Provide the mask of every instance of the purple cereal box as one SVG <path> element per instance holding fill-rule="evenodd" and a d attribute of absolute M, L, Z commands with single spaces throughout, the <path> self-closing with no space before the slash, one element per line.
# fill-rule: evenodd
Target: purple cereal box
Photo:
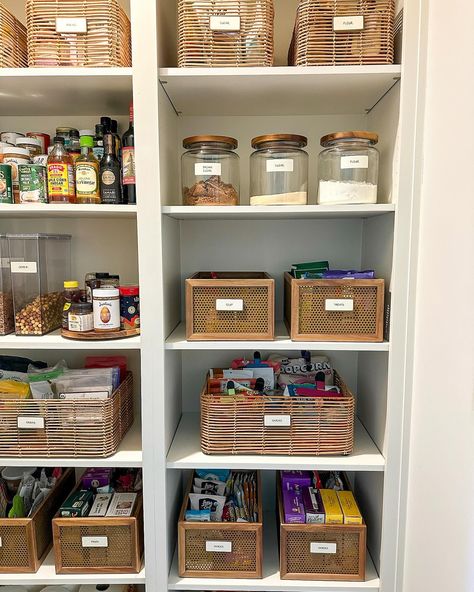
<path fill-rule="evenodd" d="M 282 489 L 287 490 L 293 489 L 296 484 L 301 488 L 305 487 L 309 487 L 313 484 L 311 472 L 307 471 L 300 471 L 282 470 L 281 475 Z"/>
<path fill-rule="evenodd" d="M 305 514 L 301 494 L 292 490 L 282 489 L 284 520 L 286 524 L 305 524 Z"/>
<path fill-rule="evenodd" d="M 302 497 L 306 518 L 306 523 L 325 523 L 325 515 L 324 506 L 318 489 L 313 487 L 304 487 L 302 493 Z"/>

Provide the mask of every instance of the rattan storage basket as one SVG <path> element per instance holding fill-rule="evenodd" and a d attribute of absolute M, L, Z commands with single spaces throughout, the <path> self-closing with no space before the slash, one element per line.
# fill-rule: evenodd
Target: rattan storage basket
<path fill-rule="evenodd" d="M 234 67 L 271 66 L 273 62 L 273 25 L 274 15 L 273 0 L 178 0 L 178 67 Z"/>
<path fill-rule="evenodd" d="M 384 279 L 364 280 L 344 280 L 296 279 L 286 272 L 284 278 L 285 303 L 284 308 L 285 319 L 292 341 L 352 341 L 379 342 L 383 341 L 384 301 Z"/>
<path fill-rule="evenodd" d="M 262 578 L 263 542 L 263 519 L 261 493 L 261 482 L 259 473 L 257 473 L 258 522 L 249 523 L 245 522 L 193 522 L 185 521 L 185 513 L 188 506 L 188 496 L 192 488 L 192 477 L 186 492 L 178 521 L 178 539 L 179 573 L 180 577 L 220 578 Z M 210 545 L 212 549 L 220 546 L 214 543 L 223 543 L 226 551 L 208 550 Z"/>
<path fill-rule="evenodd" d="M 51 492 L 30 518 L 23 518 L 19 519 L 5 518 L 0 518 L 0 573 L 36 573 L 50 548 L 52 543 L 52 529 L 51 522 L 59 507 L 73 486 L 75 481 L 74 469 L 67 469 L 60 478 Z"/>
<path fill-rule="evenodd" d="M 219 272 L 211 274 L 210 272 L 199 272 L 186 281 L 186 335 L 188 340 L 274 340 L 274 280 L 265 272 Z"/>
<path fill-rule="evenodd" d="M 129 18 L 116 0 L 26 0 L 26 6 L 28 41 L 28 63 L 30 67 L 131 67 L 131 32 Z"/>
<path fill-rule="evenodd" d="M 347 455 L 353 451 L 355 398 L 335 371 L 335 383 L 341 390 L 344 396 L 321 398 L 274 396 L 245 397 L 239 396 L 209 394 L 207 380 L 201 395 L 201 449 L 206 454 L 307 455 Z"/>
<path fill-rule="evenodd" d="M 132 373 L 128 372 L 126 377 L 119 387 L 110 398 L 102 400 L 90 400 L 74 399 L 70 400 L 0 399 L 0 457 L 55 457 L 59 458 L 92 457 L 107 457 L 113 455 L 133 422 L 133 380 Z"/>
<path fill-rule="evenodd" d="M 289 64 L 299 66 L 338 65 L 393 64 L 394 30 L 394 0 L 300 0 L 297 10 L 296 21 L 289 53 Z"/>
<path fill-rule="evenodd" d="M 27 67 L 27 38 L 26 29 L 18 19 L 8 11 L 3 2 L 0 1 L 0 68 L 8 68 Z"/>

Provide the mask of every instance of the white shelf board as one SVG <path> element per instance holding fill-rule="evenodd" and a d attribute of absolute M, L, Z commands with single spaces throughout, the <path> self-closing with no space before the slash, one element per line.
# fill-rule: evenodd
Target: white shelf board
<path fill-rule="evenodd" d="M 383 471 L 385 467 L 385 460 L 368 433 L 357 418 L 355 424 L 355 440 L 353 454 L 346 456 L 297 456 L 275 455 L 207 455 L 201 452 L 200 441 L 200 419 L 198 413 L 185 413 L 182 417 L 167 456 L 167 468 L 180 469 L 209 468 L 252 469 L 273 470 L 312 470 L 316 468 L 322 470 L 369 471 Z"/>
<path fill-rule="evenodd" d="M 85 341 L 65 339 L 60 334 L 60 330 L 56 330 L 46 335 L 40 336 L 17 336 L 14 334 L 0 337 L 0 350 L 21 350 L 26 349 L 51 350 L 135 350 L 140 348 L 140 335 L 123 339 L 116 339 L 92 341 Z"/>
<path fill-rule="evenodd" d="M 395 204 L 366 204 L 368 205 L 338 206 L 312 205 L 298 206 L 169 206 L 162 206 L 162 214 L 180 220 L 192 219 L 215 220 L 250 220 L 255 219 L 260 220 L 283 219 L 324 219 L 347 218 L 367 218 L 385 214 L 395 211 Z"/>
<path fill-rule="evenodd" d="M 244 68 L 164 68 L 160 70 L 160 80 L 176 111 L 184 115 L 307 115 L 366 113 L 390 88 L 401 75 L 401 65 L 377 65 L 371 66 L 266 67 Z"/>
<path fill-rule="evenodd" d="M 72 574 L 56 575 L 53 550 L 52 549 L 43 563 L 37 573 L 28 573 L 6 574 L 2 573 L 0 579 L 1 585 L 13 585 L 36 586 L 69 584 L 74 585 L 95 584 L 146 584 L 144 567 L 139 574 L 101 574 L 97 573 L 85 574 Z"/>
<path fill-rule="evenodd" d="M 266 592 L 281 591 L 288 591 L 303 592 L 319 590 L 326 592 L 370 592 L 379 591 L 380 581 L 374 565 L 368 552 L 366 566 L 366 582 L 361 582 L 284 580 L 280 580 L 279 568 L 278 545 L 276 533 L 275 515 L 269 513 L 264 517 L 263 574 L 262 579 L 238 579 L 202 578 L 189 577 L 181 578 L 178 573 L 177 551 L 175 552 L 168 580 L 168 590 L 189 590 L 254 591 L 261 590 Z"/>
<path fill-rule="evenodd" d="M 181 322 L 166 340 L 165 348 L 172 350 L 250 350 L 255 349 L 276 351 L 299 350 L 338 351 L 389 351 L 389 342 L 385 341 L 376 343 L 368 342 L 346 342 L 324 341 L 291 341 L 288 334 L 285 324 L 281 321 L 276 321 L 276 332 L 274 341 L 263 341 L 259 340 L 245 341 L 186 341 L 185 323 Z"/>
<path fill-rule="evenodd" d="M 87 115 L 95 115 L 106 112 L 116 114 L 127 113 L 129 104 L 132 98 L 132 68 L 8 68 L 0 69 L 0 111 L 3 116 L 14 115 L 38 116 Z"/>
<path fill-rule="evenodd" d="M 137 212 L 137 205 L 83 204 L 0 204 L 0 219 L 5 218 L 101 218 L 136 218 Z"/>
<path fill-rule="evenodd" d="M 36 466 L 53 467 L 59 466 L 64 467 L 111 467 L 115 468 L 126 467 L 142 467 L 142 461 L 141 428 L 140 423 L 136 421 L 124 438 L 119 447 L 117 453 L 110 457 L 106 458 L 88 457 L 89 458 L 79 457 L 56 458 L 48 457 L 0 457 L 0 466 L 13 466 L 18 467 L 27 466 Z"/>

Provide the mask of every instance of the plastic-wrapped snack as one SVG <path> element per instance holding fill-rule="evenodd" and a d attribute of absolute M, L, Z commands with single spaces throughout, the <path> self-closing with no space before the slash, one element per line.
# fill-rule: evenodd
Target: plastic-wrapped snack
<path fill-rule="evenodd" d="M 207 480 L 196 478 L 194 480 L 193 493 L 207 493 L 221 496 L 225 495 L 226 487 L 226 483 L 224 482 L 211 480 Z"/>
<path fill-rule="evenodd" d="M 196 469 L 195 472 L 196 477 L 198 477 L 204 480 L 210 481 L 214 481 L 227 482 L 230 474 L 230 470 L 220 469 Z"/>
<path fill-rule="evenodd" d="M 277 378 L 277 382 L 279 387 L 284 390 L 287 385 L 307 382 L 314 383 L 319 372 L 324 372 L 325 382 L 326 386 L 333 386 L 333 369 L 328 357 L 313 354 L 307 351 L 302 351 L 300 357 L 295 358 L 291 358 L 277 354 L 270 354 L 267 360 L 280 365 L 280 373 Z"/>
<path fill-rule="evenodd" d="M 222 520 L 223 511 L 226 500 L 225 496 L 220 496 L 204 494 L 200 494 L 190 493 L 189 496 L 191 510 L 210 510 L 211 514 L 211 521 L 218 522 Z"/>

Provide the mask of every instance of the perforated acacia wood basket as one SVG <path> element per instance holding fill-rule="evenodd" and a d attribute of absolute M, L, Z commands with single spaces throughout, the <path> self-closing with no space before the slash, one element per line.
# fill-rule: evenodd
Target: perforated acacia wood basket
<path fill-rule="evenodd" d="M 129 371 L 125 379 L 109 399 L 99 400 L 74 399 L 70 400 L 17 400 L 2 399 L 0 394 L 0 456 L 9 457 L 108 457 L 115 453 L 120 443 L 133 422 L 133 375 Z"/>
<path fill-rule="evenodd" d="M 53 531 L 56 572 L 60 574 L 89 573 L 139 573 L 141 569 L 143 550 L 143 500 L 141 495 L 138 496 L 132 516 L 124 517 L 60 518 L 57 514 L 53 521 Z"/>
<path fill-rule="evenodd" d="M 178 0 L 178 67 L 234 67 L 271 66 L 273 62 L 273 25 L 274 15 L 273 0 Z"/>
<path fill-rule="evenodd" d="M 208 394 L 207 380 L 201 395 L 201 449 L 206 454 L 302 455 L 306 456 L 350 454 L 353 450 L 355 401 L 352 394 L 335 371 L 335 383 L 341 390 L 343 397 L 312 398 L 306 397 L 264 396 L 249 397 Z"/>
<path fill-rule="evenodd" d="M 33 67 L 53 67 L 57 66 L 72 67 L 131 67 L 131 32 L 129 18 L 116 0 L 26 0 L 26 8 L 28 39 L 28 66 Z"/>
<path fill-rule="evenodd" d="M 31 518 L 16 519 L 6 518 L 0 518 L 0 573 L 33 573 L 37 572 L 52 543 L 52 529 L 51 522 L 56 512 L 73 486 L 75 481 L 74 469 L 67 469 L 63 474 L 52 491 L 38 508 Z"/>
<path fill-rule="evenodd" d="M 188 496 L 192 487 L 192 477 L 186 492 L 180 514 L 178 525 L 178 541 L 179 571 L 180 577 L 225 578 L 262 578 L 262 572 L 263 544 L 262 539 L 263 535 L 261 489 L 261 482 L 259 473 L 257 473 L 257 493 L 259 522 L 253 523 L 223 522 L 189 522 L 184 519 L 188 504 Z M 211 551 L 206 548 L 217 548 L 213 543 L 226 543 L 218 546 L 225 547 L 227 551 Z"/>
<path fill-rule="evenodd" d="M 188 340 L 245 340 L 249 339 L 266 340 L 274 340 L 274 281 L 268 274 L 261 272 L 216 272 L 217 279 L 212 279 L 210 272 L 199 272 L 186 281 L 186 332 Z"/>
<path fill-rule="evenodd" d="M 289 53 L 289 64 L 299 66 L 338 65 L 393 64 L 394 38 L 394 0 L 300 0 L 297 10 L 296 21 Z"/>
<path fill-rule="evenodd" d="M 286 272 L 284 278 L 285 302 L 284 310 L 286 323 L 290 332 L 291 339 L 295 341 L 354 341 L 381 342 L 383 338 L 384 290 L 384 279 L 366 280 L 342 280 L 296 279 Z"/>
<path fill-rule="evenodd" d="M 26 29 L 22 24 L 12 13 L 8 11 L 3 2 L 0 2 L 0 68 L 14 68 L 27 66 L 27 38 Z"/>

